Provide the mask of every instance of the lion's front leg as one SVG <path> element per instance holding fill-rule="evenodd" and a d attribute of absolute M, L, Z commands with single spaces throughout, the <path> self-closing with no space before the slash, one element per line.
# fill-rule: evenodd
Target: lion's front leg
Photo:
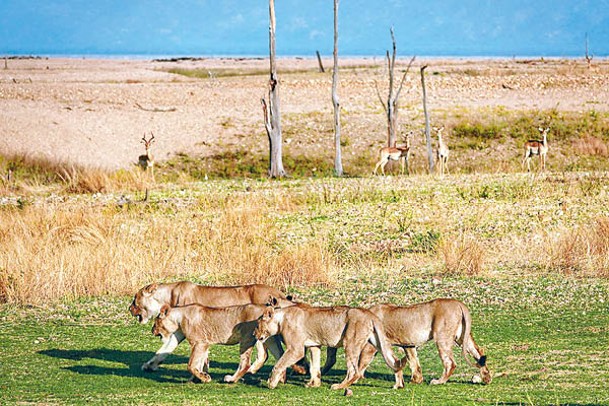
<path fill-rule="evenodd" d="M 416 348 L 411 347 L 409 348 L 404 348 L 411 373 L 411 378 L 410 382 L 414 384 L 419 384 L 423 382 L 422 369 L 419 362 Z"/>
<path fill-rule="evenodd" d="M 303 357 L 304 357 L 304 344 L 300 344 L 294 347 L 288 347 L 286 351 L 283 355 L 277 362 L 273 368 L 271 375 L 268 381 L 269 388 L 274 389 L 278 385 L 279 381 L 285 378 L 286 370 L 287 368 L 295 363 Z"/>
<path fill-rule="evenodd" d="M 188 365 L 188 369 L 193 375 L 195 377 L 204 383 L 210 382 L 212 377 L 207 373 L 206 368 L 208 364 L 208 360 L 209 346 L 207 343 L 203 343 L 199 342 L 192 345 L 191 355 L 189 361 Z"/>
<path fill-rule="evenodd" d="M 141 368 L 144 371 L 156 371 L 161 363 L 166 359 L 168 355 L 172 353 L 176 348 L 185 338 L 183 333 L 179 330 L 178 330 L 165 339 L 163 337 L 163 345 L 155 354 L 151 359 L 143 364 Z"/>
<path fill-rule="evenodd" d="M 311 357 L 311 361 L 309 371 L 310 369 L 310 376 L 311 376 L 309 381 L 306 385 L 306 387 L 317 387 L 321 386 L 321 373 L 320 369 L 321 357 L 321 347 L 310 347 Z"/>
<path fill-rule="evenodd" d="M 255 348 L 256 346 L 257 356 L 255 362 L 251 365 L 248 371 L 249 373 L 254 374 L 262 367 L 268 358 L 267 343 L 261 343 L 260 341 L 256 341 Z"/>

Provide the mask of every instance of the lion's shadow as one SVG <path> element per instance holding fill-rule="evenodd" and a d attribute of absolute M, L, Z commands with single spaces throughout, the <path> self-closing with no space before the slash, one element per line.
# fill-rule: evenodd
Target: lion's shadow
<path fill-rule="evenodd" d="M 145 351 L 129 351 L 106 348 L 86 350 L 76 350 L 54 349 L 39 351 L 39 354 L 55 358 L 77 361 L 93 359 L 122 364 L 128 367 L 110 367 L 95 365 L 75 365 L 62 367 L 75 373 L 89 375 L 110 375 L 126 377 L 136 377 L 148 379 L 164 383 L 183 383 L 188 381 L 191 375 L 187 370 L 188 357 L 171 354 L 156 372 L 141 371 L 141 365 L 152 357 L 153 353 Z M 238 368 L 238 363 L 216 361 L 210 359 L 210 375 L 214 381 L 221 382 L 228 370 L 231 374 Z M 255 375 L 245 375 L 244 380 L 245 384 L 258 385 L 261 380 L 266 378 L 270 372 L 271 366 L 266 365 Z M 184 369 L 164 368 L 163 365 L 176 365 L 183 364 Z"/>

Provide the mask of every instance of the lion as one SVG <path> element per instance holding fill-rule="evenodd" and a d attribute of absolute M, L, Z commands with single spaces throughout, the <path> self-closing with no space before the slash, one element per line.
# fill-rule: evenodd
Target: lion
<path fill-rule="evenodd" d="M 442 376 L 438 379 L 432 379 L 431 384 L 445 384 L 456 367 L 452 348 L 454 343 L 461 345 L 464 358 L 470 365 L 479 368 L 480 375 L 475 375 L 473 381 L 488 384 L 492 381 L 492 375 L 486 365 L 486 357 L 483 351 L 475 342 L 471 334 L 472 320 L 469 310 L 462 302 L 452 299 L 436 299 L 429 302 L 402 307 L 391 304 L 379 304 L 371 307 L 370 311 L 376 315 L 382 322 L 387 338 L 391 345 L 401 347 L 407 355 L 400 361 L 403 367 L 407 361 L 412 372 L 411 383 L 419 384 L 423 382 L 422 370 L 417 355 L 417 347 L 434 340 L 444 367 Z M 359 370 L 362 375 L 376 353 L 376 349 L 372 346 L 367 346 L 359 361 Z M 327 360 L 321 373 L 327 373 L 336 362 L 336 350 L 329 351 Z M 404 388 L 404 382 L 402 368 L 395 373 L 395 383 L 394 388 Z M 475 359 L 476 363 L 472 364 L 467 357 L 467 353 Z"/>
<path fill-rule="evenodd" d="M 340 384 L 334 384 L 331 388 L 335 390 L 347 388 L 360 378 L 358 363 L 365 345 L 370 342 L 373 347 L 379 349 L 389 367 L 396 373 L 402 368 L 400 361 L 396 359 L 386 338 L 381 321 L 370 310 L 343 306 L 333 307 L 315 307 L 298 304 L 283 308 L 267 307 L 258 323 L 255 333 L 256 338 L 262 342 L 275 335 L 280 335 L 286 347 L 284 354 L 275 364 L 268 382 L 269 389 L 275 388 L 284 374 L 287 367 L 305 356 L 305 348 L 310 348 L 311 355 L 310 370 L 310 380 L 305 386 L 310 387 L 321 386 L 320 355 L 322 346 L 335 347 L 344 347 L 347 361 L 347 375 Z"/>
<path fill-rule="evenodd" d="M 237 371 L 232 375 L 225 375 L 224 382 L 236 382 L 248 372 L 255 373 L 261 368 L 266 360 L 266 353 L 261 342 L 257 341 L 254 335 L 254 331 L 257 325 L 257 319 L 265 312 L 266 306 L 251 304 L 218 308 L 210 307 L 194 304 L 172 308 L 165 303 L 160 310 L 159 314 L 154 323 L 152 330 L 153 336 L 159 336 L 165 341 L 178 332 L 187 339 L 191 347 L 191 353 L 188 365 L 188 371 L 196 378 L 205 383 L 212 380 L 208 373 L 209 363 L 208 355 L 210 345 L 216 344 L 227 345 L 240 344 L 240 361 Z M 251 365 L 251 355 L 255 345 L 259 354 L 255 363 Z M 270 346 L 277 344 L 271 341 Z"/>
<path fill-rule="evenodd" d="M 224 286 L 220 287 L 199 285 L 186 281 L 160 284 L 155 283 L 145 286 L 136 293 L 129 309 L 131 315 L 137 318 L 140 324 L 145 324 L 151 319 L 158 316 L 163 305 L 173 307 L 194 304 L 215 307 L 221 307 L 250 304 L 258 304 L 263 305 L 267 303 L 270 297 L 277 297 L 289 303 L 292 298 L 272 287 L 261 284 L 256 284 L 241 286 Z M 184 339 L 182 332 L 178 330 L 163 340 L 163 344 L 153 357 L 142 365 L 142 371 L 156 371 L 158 367 L 175 349 Z M 269 348 L 276 359 L 280 358 L 282 353 L 276 351 L 276 345 Z M 294 371 L 300 374 L 305 374 L 305 369 L 300 366 L 294 366 Z"/>

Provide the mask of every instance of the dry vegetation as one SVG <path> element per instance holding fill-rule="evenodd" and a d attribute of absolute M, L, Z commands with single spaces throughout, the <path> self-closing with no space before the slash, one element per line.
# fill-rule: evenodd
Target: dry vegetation
<path fill-rule="evenodd" d="M 37 303 L 84 296 L 129 294 L 147 282 L 161 280 L 192 279 L 209 283 L 240 283 L 263 282 L 283 287 L 331 286 L 343 279 L 383 272 L 396 275 L 455 275 L 492 277 L 504 275 L 558 273 L 566 275 L 604 277 L 609 275 L 609 215 L 605 206 L 609 191 L 606 173 L 589 174 L 503 175 L 458 175 L 439 178 L 424 176 L 348 179 L 295 180 L 280 182 L 223 180 L 155 187 L 148 202 L 141 201 L 143 194 L 96 193 L 91 195 L 59 193 L 1 198 L 0 299 L 12 303 Z M 109 180 L 119 176 L 108 174 Z"/>
<path fill-rule="evenodd" d="M 602 60 L 592 70 L 575 61 L 489 61 L 483 64 L 439 61 L 429 73 L 433 122 L 446 127 L 446 141 L 451 149 L 450 176 L 426 176 L 425 152 L 421 133 L 414 139 L 411 176 L 369 177 L 386 134 L 382 109 L 374 93 L 374 81 L 383 80 L 383 67 L 373 61 L 347 66 L 342 77 L 344 166 L 350 178 L 335 180 L 332 176 L 330 77 L 319 74 L 305 62 L 297 62 L 283 75 L 282 92 L 286 168 L 293 178 L 278 182 L 266 181 L 266 146 L 257 102 L 264 84 L 258 60 L 231 70 L 226 61 L 201 61 L 177 68 L 169 62 L 149 63 L 130 71 L 133 76 L 114 83 L 115 72 L 108 70 L 102 79 L 86 79 L 86 61 L 74 71 L 84 80 L 46 60 L 51 69 L 18 68 L 10 71 L 16 81 L 0 81 L 0 100 L 9 118 L 0 129 L 14 138 L 0 145 L 0 224 L 0 302 L 37 303 L 89 296 L 130 294 L 145 283 L 160 280 L 190 279 L 210 283 L 240 283 L 263 282 L 283 287 L 328 286 L 372 274 L 431 276 L 453 275 L 494 277 L 556 273 L 573 276 L 609 277 L 608 146 L 609 138 L 607 64 Z M 548 173 L 521 173 L 522 141 L 536 135 L 536 126 L 551 122 Z M 153 130 L 158 136 L 156 183 L 130 164 L 142 151 L 138 142 L 143 132 Z M 421 129 L 422 120 L 417 79 L 411 78 L 399 118 L 403 128 Z M 23 104 L 40 108 L 43 122 L 24 115 Z M 172 106 L 176 112 L 144 112 L 139 106 Z M 68 147 L 54 149 L 49 139 L 67 140 Z M 95 148 L 82 140 L 96 128 L 102 133 L 90 139 Z M 63 78 L 63 89 L 52 80 L 55 74 Z M 43 130 L 51 135 L 28 141 Z M 38 148 L 57 153 L 45 157 Z M 197 73 L 206 62 L 214 65 Z M 216 106 L 202 113 L 201 106 Z"/>

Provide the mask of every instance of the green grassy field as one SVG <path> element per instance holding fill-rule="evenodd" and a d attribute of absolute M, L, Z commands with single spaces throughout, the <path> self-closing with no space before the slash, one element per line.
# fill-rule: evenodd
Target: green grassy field
<path fill-rule="evenodd" d="M 353 386 L 354 395 L 346 399 L 341 392 L 330 391 L 329 385 L 341 381 L 345 372 L 341 349 L 336 367 L 323 381 L 322 388 L 306 389 L 303 376 L 289 376 L 288 383 L 270 391 L 265 385 L 273 359 L 257 375 L 247 375 L 243 381 L 236 384 L 221 383 L 222 377 L 236 368 L 238 357 L 237 347 L 212 347 L 210 371 L 214 381 L 208 384 L 187 384 L 189 374 L 186 369 L 188 347 L 184 342 L 156 373 L 142 372 L 139 367 L 160 347 L 160 340 L 151 336 L 150 327 L 138 325 L 127 312 L 129 297 L 85 299 L 75 302 L 42 307 L 2 306 L 0 314 L 0 331 L 4 342 L 0 352 L 0 404 L 32 403 L 199 404 L 298 404 L 447 404 L 609 404 L 607 350 L 609 331 L 609 314 L 607 310 L 608 284 L 600 280 L 544 277 L 487 279 L 483 278 L 447 278 L 438 286 L 422 278 L 387 279 L 381 276 L 353 283 L 344 283 L 335 290 L 307 289 L 295 292 L 304 300 L 319 304 L 336 303 L 356 304 L 373 292 L 384 291 L 389 300 L 398 303 L 409 302 L 409 292 L 417 291 L 421 299 L 450 296 L 462 299 L 470 305 L 474 319 L 474 338 L 488 353 L 488 364 L 496 377 L 489 386 L 470 384 L 471 377 L 477 372 L 457 356 L 458 368 L 445 386 L 429 386 L 429 381 L 441 373 L 441 365 L 434 346 L 430 343 L 419 352 L 426 382 L 420 385 L 409 385 L 403 390 L 391 390 L 393 376 L 378 356 L 364 380 Z"/>
<path fill-rule="evenodd" d="M 0 404 L 80 404 L 84 403 L 145 404 L 237 404 L 458 404 L 609 404 L 609 244 L 608 177 L 606 172 L 489 173 L 345 178 L 295 178 L 279 181 L 244 178 L 198 182 L 158 171 L 169 179 L 151 186 L 141 173 L 125 171 L 110 174 L 84 170 L 55 178 L 66 170 L 41 165 L 34 170 L 18 167 L 19 182 L 3 185 L 0 213 L 0 333 L 4 340 L 0 350 Z M 223 376 L 237 368 L 237 347 L 211 348 L 211 384 L 187 384 L 188 345 L 182 344 L 157 373 L 144 373 L 139 368 L 161 345 L 150 333 L 151 326 L 139 326 L 126 310 L 135 291 L 149 282 L 184 279 L 210 284 L 268 283 L 295 294 L 298 299 L 315 305 L 344 304 L 361 307 L 383 302 L 410 304 L 442 296 L 463 300 L 472 310 L 475 340 L 485 349 L 495 378 L 488 387 L 469 383 L 476 372 L 458 355 L 456 372 L 445 386 L 428 385 L 442 370 L 434 345 L 425 345 L 420 354 L 426 383 L 392 391 L 393 377 L 382 361 L 376 358 L 365 380 L 354 385 L 352 398 L 330 390 L 330 384 L 341 381 L 346 370 L 342 357 L 317 390 L 304 388 L 305 377 L 293 376 L 273 391 L 265 386 L 273 362 L 271 358 L 260 373 L 234 385 L 221 383 Z M 103 185 L 104 193 L 90 193 L 90 185 Z M 143 201 L 145 186 L 151 187 L 148 201 Z"/>

